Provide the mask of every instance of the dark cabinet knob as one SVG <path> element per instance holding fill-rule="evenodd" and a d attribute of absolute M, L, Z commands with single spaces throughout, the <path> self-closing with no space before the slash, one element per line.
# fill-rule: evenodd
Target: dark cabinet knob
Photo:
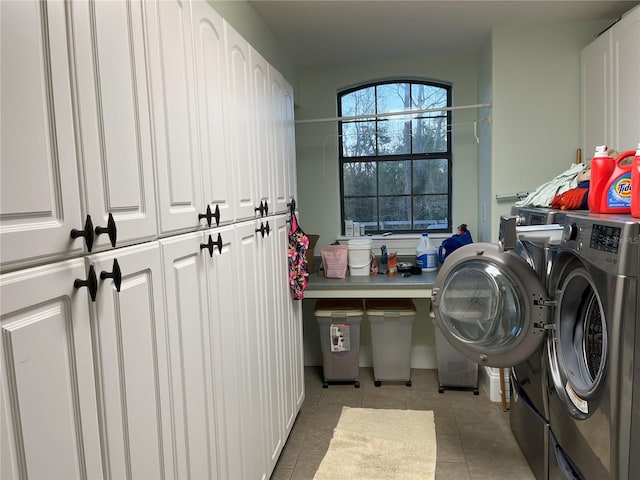
<path fill-rule="evenodd" d="M 82 230 L 72 229 L 70 233 L 71 238 L 74 239 L 80 237 L 84 237 L 88 252 L 91 252 L 94 240 L 94 232 L 93 223 L 91 219 L 90 215 L 87 215 L 84 227 Z"/>
<path fill-rule="evenodd" d="M 102 234 L 107 233 L 112 247 L 116 247 L 117 235 L 117 230 L 115 221 L 111 213 L 109 213 L 107 227 L 101 227 L 99 226 L 95 227 L 95 233 L 96 237 Z"/>
<path fill-rule="evenodd" d="M 263 238 L 270 233 L 270 229 L 269 222 L 266 222 L 266 226 L 265 224 L 261 222 L 260 228 L 256 229 L 255 231 L 260 233 L 262 237 Z"/>
<path fill-rule="evenodd" d="M 221 254 L 222 252 L 222 247 L 223 245 L 220 232 L 218 234 L 217 241 L 214 242 L 211 235 L 209 235 L 207 244 L 203 243 L 200 244 L 200 250 L 207 249 L 209 252 L 211 258 L 213 255 L 213 251 L 214 247 L 217 247 L 219 253 Z"/>
<path fill-rule="evenodd" d="M 97 279 L 93 265 L 91 265 L 89 269 L 88 275 L 86 280 L 79 279 L 75 279 L 74 284 L 74 288 L 78 289 L 84 287 L 88 288 L 91 300 L 95 302 L 98 288 Z"/>
<path fill-rule="evenodd" d="M 265 199 L 264 204 L 261 200 L 259 207 L 254 207 L 254 212 L 260 212 L 260 216 L 263 217 L 267 215 L 268 215 L 268 203 Z"/>
<path fill-rule="evenodd" d="M 212 212 L 210 205 L 207 205 L 206 213 L 197 215 L 199 220 L 206 219 L 207 223 L 207 226 L 212 227 L 212 219 L 216 219 L 216 226 L 219 226 L 220 218 L 220 212 L 219 205 L 216 204 L 215 211 Z"/>
<path fill-rule="evenodd" d="M 118 263 L 117 259 L 113 259 L 113 267 L 111 272 L 103 271 L 100 274 L 100 279 L 105 280 L 110 278 L 112 279 L 117 292 L 120 292 L 121 286 L 122 277 L 121 270 Z"/>

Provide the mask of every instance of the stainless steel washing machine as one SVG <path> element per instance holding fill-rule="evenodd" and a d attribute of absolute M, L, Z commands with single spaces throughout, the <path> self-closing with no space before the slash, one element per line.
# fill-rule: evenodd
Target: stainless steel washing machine
<path fill-rule="evenodd" d="M 561 236 L 555 234 L 560 227 L 544 227 L 538 231 L 526 230 L 526 237 L 515 233 L 515 219 L 511 217 L 508 222 L 501 221 L 499 244 L 479 243 L 463 247 L 450 256 L 441 268 L 433 289 L 432 301 L 438 327 L 451 344 L 470 359 L 481 365 L 496 367 L 512 367 L 512 405 L 510 417 L 512 431 L 535 475 L 540 480 L 547 479 L 549 474 L 549 442 L 552 437 L 550 429 L 544 347 L 547 334 L 553 323 L 553 303 L 548 293 L 547 285 L 555 254 Z"/>
<path fill-rule="evenodd" d="M 637 326 L 640 320 L 640 223 L 628 216 L 568 214 L 562 241 L 551 271 L 549 291 L 553 292 L 553 326 L 547 339 L 549 374 L 549 417 L 552 434 L 551 449 L 557 448 L 566 454 L 572 473 L 567 475 L 562 461 L 550 465 L 550 478 L 583 478 L 587 480 L 619 480 L 640 478 L 640 330 Z"/>

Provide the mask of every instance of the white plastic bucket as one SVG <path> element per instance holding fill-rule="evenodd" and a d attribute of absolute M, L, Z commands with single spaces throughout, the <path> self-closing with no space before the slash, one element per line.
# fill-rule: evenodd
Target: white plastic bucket
<path fill-rule="evenodd" d="M 353 239 L 348 241 L 348 260 L 350 275 L 355 276 L 368 276 L 370 273 L 370 269 L 372 245 L 373 241 L 370 239 L 364 238 L 366 239 Z"/>

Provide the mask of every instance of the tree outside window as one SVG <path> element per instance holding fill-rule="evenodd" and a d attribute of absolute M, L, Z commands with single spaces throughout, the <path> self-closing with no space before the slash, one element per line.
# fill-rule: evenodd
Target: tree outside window
<path fill-rule="evenodd" d="M 451 87 L 446 84 L 413 81 L 392 81 L 369 84 L 338 93 L 338 109 L 340 117 L 360 117 L 353 119 L 344 119 L 339 124 L 339 153 L 341 180 L 342 220 L 349 219 L 363 223 L 368 233 L 397 232 L 451 232 L 451 133 L 448 127 L 451 123 L 451 111 L 441 110 L 451 106 Z M 418 112 L 405 115 L 384 115 L 412 111 Z"/>

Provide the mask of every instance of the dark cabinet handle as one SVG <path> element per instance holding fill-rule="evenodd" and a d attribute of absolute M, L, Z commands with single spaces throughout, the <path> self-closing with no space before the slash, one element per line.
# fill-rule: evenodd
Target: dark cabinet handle
<path fill-rule="evenodd" d="M 220 232 L 218 234 L 217 240 L 218 241 L 214 242 L 211 235 L 209 235 L 208 239 L 208 243 L 205 244 L 203 243 L 200 244 L 200 249 L 208 249 L 211 258 L 213 256 L 213 252 L 214 246 L 217 246 L 218 251 L 221 255 L 222 251 L 222 247 L 223 245 Z"/>
<path fill-rule="evenodd" d="M 259 228 L 254 231 L 261 233 L 262 238 L 266 237 L 265 236 L 265 232 L 269 236 L 270 230 L 269 222 L 266 222 L 266 226 L 261 222 L 260 228 Z"/>
<path fill-rule="evenodd" d="M 70 233 L 71 238 L 74 239 L 80 237 L 84 237 L 88 252 L 91 252 L 94 240 L 94 232 L 93 223 L 91 219 L 90 215 L 87 215 L 85 223 L 83 230 L 72 229 Z"/>
<path fill-rule="evenodd" d="M 107 233 L 112 247 L 116 247 L 117 235 L 117 230 L 115 221 L 112 214 L 109 212 L 107 227 L 101 227 L 99 226 L 95 227 L 95 233 L 96 237 L 102 234 Z"/>
<path fill-rule="evenodd" d="M 254 212 L 260 212 L 260 216 L 263 217 L 267 215 L 268 215 L 268 203 L 265 199 L 264 204 L 261 200 L 260 205 L 260 206 L 254 208 Z"/>
<path fill-rule="evenodd" d="M 112 278 L 115 287 L 117 292 L 120 292 L 122 279 L 121 269 L 120 268 L 117 259 L 113 259 L 113 267 L 111 272 L 103 271 L 100 274 L 100 279 L 103 280 L 110 278 Z"/>
<path fill-rule="evenodd" d="M 91 300 L 95 302 L 98 288 L 97 279 L 93 265 L 90 265 L 88 275 L 86 280 L 79 279 L 75 279 L 74 284 L 74 288 L 78 289 L 84 287 L 88 288 Z"/>
<path fill-rule="evenodd" d="M 197 215 L 199 220 L 206 219 L 207 221 L 207 226 L 212 227 L 212 219 L 216 219 L 216 226 L 219 226 L 220 216 L 220 212 L 219 205 L 216 204 L 215 210 L 216 211 L 212 212 L 210 205 L 207 205 L 206 213 Z"/>

